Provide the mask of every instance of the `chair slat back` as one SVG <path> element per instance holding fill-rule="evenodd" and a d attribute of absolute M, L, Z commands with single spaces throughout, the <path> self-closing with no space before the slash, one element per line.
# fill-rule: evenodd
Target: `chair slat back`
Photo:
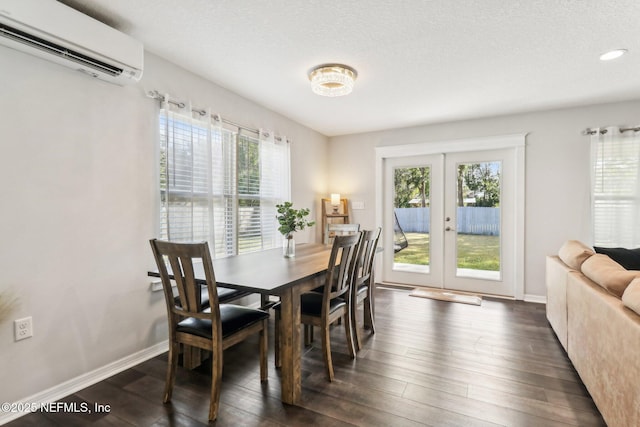
<path fill-rule="evenodd" d="M 166 301 L 170 317 L 185 317 L 196 316 L 202 318 L 201 287 L 196 281 L 194 264 L 201 263 L 205 275 L 211 310 L 211 316 L 214 326 L 219 318 L 218 297 L 214 272 L 211 258 L 207 242 L 199 243 L 180 243 L 170 242 L 154 239 L 150 241 L 156 262 L 161 278 Z M 180 304 L 176 304 L 173 293 L 170 275 L 174 276 Z"/>
<path fill-rule="evenodd" d="M 381 228 L 379 226 L 377 229 L 371 230 L 364 230 L 362 236 L 358 249 L 358 252 L 355 259 L 356 264 L 354 269 L 352 285 L 354 287 L 353 292 L 357 291 L 357 287 L 368 280 L 369 280 L 373 268 L 373 264 L 378 243 L 381 232 Z"/>
<path fill-rule="evenodd" d="M 344 296 L 349 291 L 350 269 L 352 265 L 352 261 L 356 254 L 356 250 L 361 234 L 359 231 L 357 234 L 340 236 L 336 236 L 333 243 L 329 261 L 328 270 L 324 291 L 325 304 L 323 304 L 323 310 L 329 305 L 328 302 L 331 299 Z"/>

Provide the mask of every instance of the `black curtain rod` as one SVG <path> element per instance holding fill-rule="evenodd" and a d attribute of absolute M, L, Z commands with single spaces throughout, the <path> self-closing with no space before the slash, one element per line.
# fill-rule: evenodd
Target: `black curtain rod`
<path fill-rule="evenodd" d="M 606 129 L 601 129 L 599 128 L 595 129 L 587 128 L 583 133 L 586 135 L 593 135 L 598 133 L 603 134 L 605 134 L 609 131 Z M 618 129 L 622 133 L 629 131 L 637 132 L 640 131 L 640 126 L 637 127 L 621 128 Z"/>

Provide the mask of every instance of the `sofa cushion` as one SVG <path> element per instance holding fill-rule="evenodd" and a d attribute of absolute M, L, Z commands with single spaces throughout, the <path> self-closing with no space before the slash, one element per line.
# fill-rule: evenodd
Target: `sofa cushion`
<path fill-rule="evenodd" d="M 576 240 L 568 240 L 563 244 L 558 253 L 559 258 L 567 265 L 575 270 L 579 270 L 584 262 L 595 253 L 592 249 L 581 242 Z"/>
<path fill-rule="evenodd" d="M 640 278 L 635 278 L 629 285 L 626 289 L 622 296 L 622 301 L 625 306 L 640 315 Z"/>
<path fill-rule="evenodd" d="M 607 290 L 616 296 L 621 297 L 628 285 L 633 279 L 640 276 L 640 271 L 631 270 L 627 270 L 608 256 L 603 254 L 595 254 L 588 258 L 582 265 L 582 273 L 594 282 Z"/>
<path fill-rule="evenodd" d="M 628 249 L 619 247 L 617 248 L 612 248 L 594 247 L 596 253 L 605 254 L 628 270 L 640 270 L 640 248 L 634 249 Z"/>

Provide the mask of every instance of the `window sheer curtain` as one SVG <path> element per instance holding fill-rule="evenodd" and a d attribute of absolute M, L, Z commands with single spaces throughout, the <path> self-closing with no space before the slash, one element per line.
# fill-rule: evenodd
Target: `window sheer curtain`
<path fill-rule="evenodd" d="M 275 205 L 289 199 L 289 148 L 285 137 L 275 138 L 272 132 L 261 130 L 256 134 L 241 129 L 237 136 L 236 152 L 237 158 L 237 199 L 238 213 L 237 252 L 242 253 L 277 247 L 282 244 L 277 231 L 276 209 Z"/>
<path fill-rule="evenodd" d="M 242 129 L 229 129 L 224 127 L 221 118 L 208 110 L 196 110 L 187 104 L 171 102 L 165 94 L 160 113 L 160 238 L 178 242 L 208 241 L 215 258 L 277 247 L 281 243 L 276 239 L 277 229 L 275 205 L 289 198 L 289 147 L 285 137 L 278 142 L 267 132 L 256 133 Z"/>
<path fill-rule="evenodd" d="M 594 246 L 635 248 L 640 246 L 640 132 L 632 130 L 627 130 L 623 132 L 614 127 L 594 129 L 591 136 L 592 174 L 592 209 Z"/>
<path fill-rule="evenodd" d="M 277 213 L 276 205 L 291 199 L 290 192 L 290 154 L 289 145 L 285 136 L 275 137 L 272 132 L 261 129 L 259 134 L 261 163 L 260 172 L 261 226 L 263 243 L 264 247 L 276 247 L 282 245 L 282 236 L 277 230 L 279 225 L 276 219 Z"/>

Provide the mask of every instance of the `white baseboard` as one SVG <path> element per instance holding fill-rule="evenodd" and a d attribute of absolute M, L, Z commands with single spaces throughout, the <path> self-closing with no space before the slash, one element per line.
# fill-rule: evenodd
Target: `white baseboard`
<path fill-rule="evenodd" d="M 527 302 L 546 304 L 547 301 L 546 296 L 537 295 L 525 294 L 524 297 L 524 301 Z"/>
<path fill-rule="evenodd" d="M 23 403 L 28 403 L 29 407 L 36 408 L 42 404 L 55 402 L 67 396 L 141 363 L 165 352 L 168 351 L 168 339 L 148 348 L 130 355 L 104 366 L 76 377 L 43 391 L 20 400 Z M 24 412 L 4 412 L 0 413 L 0 426 L 29 413 L 29 411 Z"/>

